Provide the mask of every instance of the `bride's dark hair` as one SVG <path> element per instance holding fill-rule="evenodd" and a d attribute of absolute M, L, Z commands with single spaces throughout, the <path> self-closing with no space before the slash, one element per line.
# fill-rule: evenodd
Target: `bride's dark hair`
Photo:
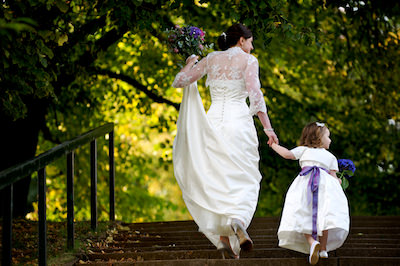
<path fill-rule="evenodd" d="M 238 24 L 234 24 L 227 29 L 227 31 L 221 34 L 218 39 L 218 45 L 221 51 L 222 50 L 226 50 L 231 47 L 236 45 L 240 38 L 241 37 L 245 37 L 243 38 L 247 39 L 253 36 L 251 31 L 244 25 L 240 23 L 236 23 Z"/>

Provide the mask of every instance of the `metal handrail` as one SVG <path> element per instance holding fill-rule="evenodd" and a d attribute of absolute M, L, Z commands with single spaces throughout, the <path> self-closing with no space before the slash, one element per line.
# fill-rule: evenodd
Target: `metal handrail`
<path fill-rule="evenodd" d="M 28 176 L 49 164 L 59 158 L 69 153 L 79 147 L 99 137 L 109 133 L 109 132 L 113 131 L 114 125 L 113 123 L 109 123 L 104 125 L 83 134 L 71 140 L 63 142 L 63 143 L 45 152 L 38 156 L 33 159 L 28 160 L 15 166 L 13 166 L 0 172 L 0 190 L 7 186 L 20 180 Z"/>
<path fill-rule="evenodd" d="M 109 134 L 109 166 L 110 210 L 109 217 L 110 221 L 115 221 L 115 195 L 114 191 L 115 177 L 114 150 L 114 123 L 108 123 L 81 135 L 69 141 L 64 142 L 34 158 L 7 169 L 0 172 L 0 190 L 2 190 L 4 207 L 2 246 L 2 265 L 11 265 L 12 230 L 13 188 L 14 183 L 37 171 L 38 173 L 38 190 L 39 202 L 38 206 L 39 222 L 39 265 L 47 265 L 46 201 L 46 173 L 45 168 L 48 164 L 67 154 L 67 245 L 70 250 L 74 247 L 74 194 L 73 190 L 74 172 L 74 150 L 83 145 L 90 142 L 91 180 L 91 225 L 92 229 L 97 230 L 97 138 Z"/>

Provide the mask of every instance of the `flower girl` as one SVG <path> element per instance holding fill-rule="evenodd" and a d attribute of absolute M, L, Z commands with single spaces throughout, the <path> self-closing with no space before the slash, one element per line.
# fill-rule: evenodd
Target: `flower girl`
<path fill-rule="evenodd" d="M 307 125 L 303 130 L 299 146 L 291 150 L 274 143 L 270 147 L 285 159 L 298 160 L 302 170 L 290 186 L 287 192 L 278 233 L 279 246 L 285 248 L 309 254 L 309 263 L 314 266 L 320 258 L 328 258 L 327 252 L 339 248 L 345 240 L 349 231 L 349 215 L 347 199 L 340 185 L 340 179 L 336 177 L 338 166 L 336 157 L 327 150 L 331 143 L 329 130 L 324 123 L 314 122 Z"/>

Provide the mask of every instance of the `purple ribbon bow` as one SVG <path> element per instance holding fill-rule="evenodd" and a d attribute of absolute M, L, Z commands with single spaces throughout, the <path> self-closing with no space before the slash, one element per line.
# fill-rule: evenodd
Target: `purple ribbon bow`
<path fill-rule="evenodd" d="M 327 169 L 321 167 L 313 166 L 307 166 L 301 169 L 303 170 L 300 172 L 300 176 L 306 176 L 311 173 L 308 184 L 307 189 L 307 203 L 309 204 L 311 200 L 311 196 L 313 201 L 312 208 L 312 236 L 316 241 L 317 239 L 317 223 L 318 201 L 318 191 L 320 176 L 320 168 L 328 173 L 329 173 Z"/>

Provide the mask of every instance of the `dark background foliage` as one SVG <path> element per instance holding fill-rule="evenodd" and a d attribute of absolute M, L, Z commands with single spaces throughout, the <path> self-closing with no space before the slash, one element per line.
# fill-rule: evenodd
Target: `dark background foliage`
<path fill-rule="evenodd" d="M 332 133 L 331 151 L 339 158 L 354 160 L 357 170 L 346 191 L 352 214 L 383 215 L 395 215 L 399 214 L 399 146 L 399 41 L 400 37 L 399 22 L 400 7 L 397 1 L 235 1 L 176 1 L 138 0 L 130 1 L 42 0 L 5 1 L 0 6 L 0 113 L 2 148 L 0 169 L 5 169 L 106 122 L 116 123 L 117 197 L 117 219 L 128 221 L 175 219 L 185 219 L 189 217 L 181 199 L 172 168 L 172 145 L 180 100 L 182 91 L 169 87 L 177 71 L 176 58 L 168 52 L 163 31 L 177 23 L 195 25 L 206 31 L 206 41 L 215 43 L 218 35 L 234 22 L 243 22 L 252 29 L 255 39 L 254 55 L 259 59 L 262 88 L 265 95 L 270 117 L 282 144 L 290 148 L 295 147 L 304 124 L 316 120 L 326 122 Z M 255 118 L 259 133 L 261 161 L 260 166 L 263 177 L 257 216 L 280 215 L 285 192 L 299 169 L 297 162 L 283 160 L 269 149 L 259 121 Z M 66 216 L 65 181 L 65 161 L 61 160 L 48 167 L 48 206 L 50 219 L 62 219 Z M 77 219 L 88 219 L 89 213 L 88 186 L 89 182 L 88 147 L 83 147 L 76 152 L 76 179 Z M 36 208 L 35 183 L 28 177 L 16 186 L 16 214 L 22 216 Z M 99 205 L 104 207 L 99 217 L 107 218 L 107 151 L 104 140 L 99 140 Z M 211 103 L 205 86 L 199 86 L 206 108 Z M 34 211 L 29 217 L 36 218 Z"/>

